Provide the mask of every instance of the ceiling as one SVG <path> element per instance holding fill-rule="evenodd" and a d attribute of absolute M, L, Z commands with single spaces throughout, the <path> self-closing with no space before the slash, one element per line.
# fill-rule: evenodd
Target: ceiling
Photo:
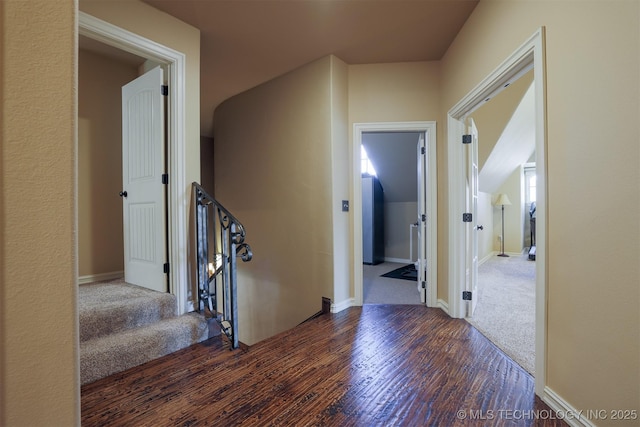
<path fill-rule="evenodd" d="M 213 111 L 224 100 L 314 60 L 333 54 L 349 64 L 380 63 L 440 60 L 477 4 L 478 0 L 142 0 L 146 3 L 201 30 L 201 133 L 205 136 L 213 136 Z"/>
<path fill-rule="evenodd" d="M 535 151 L 535 103 L 534 84 L 531 83 L 500 136 L 479 174 L 479 190 L 488 193 L 497 193 L 500 187 L 518 167 L 528 162 Z M 478 135 L 481 142 L 483 135 Z"/>

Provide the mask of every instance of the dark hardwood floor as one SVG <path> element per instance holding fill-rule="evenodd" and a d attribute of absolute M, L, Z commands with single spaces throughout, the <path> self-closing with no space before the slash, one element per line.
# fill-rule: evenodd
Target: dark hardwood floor
<path fill-rule="evenodd" d="M 243 426 L 474 426 L 480 425 L 543 426 L 566 425 L 534 394 L 534 379 L 464 320 L 450 318 L 440 310 L 419 306 L 365 305 L 338 313 L 324 315 L 246 349 L 231 351 L 223 339 L 218 337 L 132 369 L 81 387 L 82 425 L 87 426 L 188 426 L 194 425 Z"/>

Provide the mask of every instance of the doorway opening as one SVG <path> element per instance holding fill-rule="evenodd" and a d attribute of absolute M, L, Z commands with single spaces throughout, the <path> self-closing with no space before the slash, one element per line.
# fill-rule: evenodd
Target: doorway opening
<path fill-rule="evenodd" d="M 467 320 L 529 373 L 535 376 L 535 260 L 529 258 L 531 242 L 536 240 L 531 234 L 530 219 L 531 197 L 535 198 L 535 186 L 531 194 L 526 184 L 535 183 L 535 168 L 532 173 L 527 165 L 535 165 L 535 110 L 533 70 L 530 70 L 472 113 L 469 118 L 477 127 L 478 179 L 478 194 L 476 210 L 478 229 L 472 231 L 477 239 L 478 266 L 477 271 L 477 287 L 474 291 L 475 310 Z"/>
<path fill-rule="evenodd" d="M 424 304 L 424 291 L 415 285 L 418 281 L 418 250 L 419 246 L 418 227 L 419 206 L 418 197 L 422 186 L 418 181 L 418 162 L 419 147 L 425 137 L 423 132 L 364 132 L 362 136 L 362 151 L 361 168 L 362 172 L 363 252 L 363 304 Z"/>
<path fill-rule="evenodd" d="M 166 66 L 168 87 L 167 116 L 167 169 L 169 174 L 167 203 L 168 207 L 168 231 L 169 291 L 176 296 L 178 304 L 178 314 L 183 314 L 194 309 L 193 298 L 194 293 L 189 288 L 187 257 L 186 253 L 187 241 L 188 198 L 184 194 L 189 194 L 185 180 L 185 116 L 185 93 L 182 89 L 186 80 L 186 59 L 184 54 L 79 11 L 78 35 L 117 49 Z"/>
<path fill-rule="evenodd" d="M 466 133 L 465 122 L 479 107 L 520 77 L 532 69 L 535 83 L 533 92 L 535 117 L 536 206 L 536 229 L 535 296 L 535 386 L 537 395 L 543 395 L 545 385 L 546 307 L 546 174 L 545 72 L 544 53 L 544 28 L 540 28 L 528 40 L 477 86 L 451 109 L 448 114 L 448 143 L 449 211 L 451 220 L 449 228 L 449 312 L 452 317 L 466 317 L 470 287 L 470 283 L 465 278 L 465 273 L 468 269 L 467 258 L 470 251 L 465 239 L 466 225 L 462 220 L 466 207 L 465 199 L 466 187 L 465 155 L 462 139 Z"/>
<path fill-rule="evenodd" d="M 418 171 L 415 175 L 411 173 L 408 178 L 412 183 L 411 196 L 399 196 L 400 191 L 392 190 L 399 201 L 411 197 L 411 201 L 400 201 L 392 215 L 401 219 L 394 223 L 403 237 L 398 238 L 394 236 L 396 243 L 401 246 L 400 251 L 381 256 L 383 260 L 403 263 L 416 265 L 417 276 L 410 292 L 419 297 L 418 303 L 434 307 L 437 303 L 436 230 L 437 224 L 436 171 L 435 164 L 436 122 L 394 122 L 392 123 L 363 123 L 354 125 L 353 163 L 354 261 L 354 287 L 355 305 L 364 305 L 364 273 L 363 266 L 365 259 L 363 252 L 363 178 L 361 162 L 361 152 L 364 145 L 375 166 L 375 158 L 385 156 L 385 141 L 392 135 L 406 138 L 405 151 L 413 154 L 404 156 L 410 162 L 412 171 Z M 422 229 L 422 235 L 418 236 L 418 232 L 410 229 L 410 225 L 417 222 Z M 410 247 L 406 240 L 415 241 L 416 252 L 408 254 Z M 417 221 L 420 208 L 423 221 Z M 418 144 L 420 140 L 423 145 L 423 151 Z M 417 261 L 412 263 L 409 259 L 414 257 Z M 377 269 L 372 274 L 379 276 Z M 416 208 L 410 214 L 408 210 L 412 208 Z M 385 172 L 388 176 L 394 172 Z M 421 236 L 423 244 L 419 244 Z M 420 161 L 423 165 L 420 171 Z M 394 181 L 391 186 L 398 184 Z M 420 156 L 416 154 L 421 150 Z M 411 215 L 411 220 L 406 219 Z"/>

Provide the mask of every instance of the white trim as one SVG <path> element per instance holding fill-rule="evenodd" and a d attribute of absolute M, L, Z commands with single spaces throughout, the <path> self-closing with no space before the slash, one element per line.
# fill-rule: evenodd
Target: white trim
<path fill-rule="evenodd" d="M 437 304 L 437 180 L 436 157 L 437 134 L 435 121 L 415 121 L 413 122 L 396 122 L 354 123 L 353 128 L 353 145 L 352 183 L 353 193 L 352 197 L 353 223 L 353 250 L 354 272 L 354 305 L 363 306 L 362 247 L 362 198 L 360 160 L 360 153 L 362 142 L 362 132 L 401 132 L 405 131 L 420 132 L 425 132 L 428 158 L 427 187 L 428 196 L 427 205 L 427 266 L 427 280 L 426 305 L 434 308 Z"/>
<path fill-rule="evenodd" d="M 354 298 L 350 298 L 348 299 L 343 301 L 339 303 L 332 303 L 330 311 L 332 312 L 330 313 L 337 313 L 355 305 L 355 303 Z"/>
<path fill-rule="evenodd" d="M 447 315 L 450 315 L 449 310 L 449 306 L 447 302 L 441 299 L 438 299 L 437 302 L 437 308 L 439 308 L 443 310 Z"/>
<path fill-rule="evenodd" d="M 78 285 L 96 282 L 101 281 L 112 280 L 122 278 L 124 277 L 124 271 L 115 271 L 111 272 L 80 276 L 78 278 Z"/>
<path fill-rule="evenodd" d="M 457 220 L 461 214 L 460 206 L 464 200 L 464 182 L 461 168 L 463 163 L 460 124 L 467 116 L 503 87 L 509 81 L 518 77 L 533 67 L 535 88 L 536 166 L 538 183 L 537 188 L 536 285 L 536 337 L 535 386 L 536 394 L 542 397 L 546 383 L 546 316 L 547 312 L 546 295 L 547 284 L 546 265 L 546 196 L 546 149 L 547 143 L 546 122 L 545 39 L 545 30 L 542 26 L 520 47 L 506 60 L 452 108 L 448 114 L 448 144 L 449 210 L 450 216 L 449 239 L 449 301 L 452 317 L 464 317 L 463 306 L 461 299 L 464 283 L 459 279 L 464 273 L 464 265 L 459 262 L 465 259 L 465 248 L 463 244 L 463 223 Z"/>
<path fill-rule="evenodd" d="M 556 393 L 548 387 L 544 387 L 544 392 L 543 399 L 547 404 L 555 413 L 556 418 L 561 418 L 571 426 L 576 427 L 597 427 L 590 420 L 587 413 L 583 410 L 579 410 L 575 408 L 567 402 Z"/>
<path fill-rule="evenodd" d="M 404 264 L 415 263 L 409 259 L 393 258 L 389 257 L 385 257 L 384 260 L 385 262 L 398 263 L 402 263 Z"/>
<path fill-rule="evenodd" d="M 466 308 L 461 299 L 461 295 L 465 285 L 465 236 L 464 223 L 462 223 L 462 215 L 465 210 L 465 199 L 463 194 L 460 198 L 460 189 L 465 189 L 465 181 L 464 156 L 463 147 L 461 142 L 464 131 L 464 123 L 448 115 L 448 164 L 449 224 L 448 232 L 449 240 L 449 262 L 448 266 L 449 278 L 449 293 L 448 297 L 449 313 L 453 318 L 464 318 L 466 314 Z"/>
<path fill-rule="evenodd" d="M 80 11 L 78 26 L 79 34 L 117 48 L 166 65 L 168 69 L 167 78 L 169 86 L 168 136 L 168 159 L 170 180 L 168 201 L 169 225 L 170 291 L 177 297 L 179 314 L 193 310 L 193 301 L 188 301 L 187 236 L 186 236 L 190 189 L 185 186 L 185 175 L 186 169 L 185 160 L 186 128 L 185 124 L 186 94 L 185 88 L 186 78 L 186 58 L 184 54 Z"/>

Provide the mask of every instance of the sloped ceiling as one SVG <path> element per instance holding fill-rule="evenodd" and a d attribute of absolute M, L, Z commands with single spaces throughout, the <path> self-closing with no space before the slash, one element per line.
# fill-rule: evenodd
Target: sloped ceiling
<path fill-rule="evenodd" d="M 509 121 L 510 121 L 516 109 L 533 81 L 533 70 L 530 70 L 515 81 L 511 82 L 509 86 L 498 93 L 493 95 L 491 99 L 476 110 L 471 115 L 475 121 L 482 139 L 478 147 L 478 157 L 480 170 L 483 167 L 488 158 Z"/>
<path fill-rule="evenodd" d="M 420 133 L 414 132 L 368 132 L 362 134 L 362 143 L 375 169 L 384 191 L 384 200 L 389 203 L 404 202 L 416 202 L 418 193 L 417 184 L 417 146 Z"/>
<path fill-rule="evenodd" d="M 488 193 L 495 193 L 516 168 L 527 162 L 535 151 L 535 110 L 534 85 L 531 83 L 504 129 L 479 173 L 479 190 Z M 482 136 L 479 123 L 479 144 L 482 145 Z"/>
<path fill-rule="evenodd" d="M 350 64 L 440 60 L 477 4 L 479 0 L 332 0 L 143 0 L 144 2 L 201 30 L 201 135 L 212 136 L 213 111 L 224 100 L 319 58 L 333 54 Z"/>

